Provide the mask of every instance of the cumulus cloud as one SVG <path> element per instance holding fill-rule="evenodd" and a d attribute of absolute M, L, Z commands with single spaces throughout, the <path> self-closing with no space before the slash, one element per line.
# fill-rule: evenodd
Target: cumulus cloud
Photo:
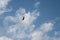
<path fill-rule="evenodd" d="M 13 39 L 3 36 L 1 38 L 0 36 L 0 40 L 11 40 Z"/>
<path fill-rule="evenodd" d="M 7 28 L 6 27 L 7 34 L 5 35 L 12 35 L 10 37 L 14 39 L 19 39 L 19 40 L 24 38 L 28 38 L 32 40 L 59 40 L 60 38 L 59 36 L 59 38 L 55 37 L 51 37 L 47 35 L 48 32 L 53 30 L 54 23 L 50 22 L 48 22 L 41 24 L 39 28 L 41 28 L 36 30 L 35 29 L 34 30 L 35 26 L 33 22 L 36 20 L 39 15 L 39 12 L 35 10 L 34 9 L 31 13 L 30 11 L 26 12 L 27 11 L 23 8 L 19 8 L 16 13 L 16 14 L 15 18 L 14 16 L 9 16 L 5 17 L 4 21 L 3 22 L 4 24 Z M 9 22 L 14 22 L 16 24 L 8 26 L 9 25 Z M 25 19 L 23 21 L 22 19 L 24 15 Z M 59 34 L 57 33 L 56 31 L 55 35 Z M 7 26 L 6 26 L 6 25 L 7 25 Z"/>
<path fill-rule="evenodd" d="M 16 12 L 16 16 L 15 17 L 13 16 L 9 16 L 5 17 L 4 21 L 3 22 L 5 27 L 7 31 L 7 34 L 13 35 L 10 37 L 16 38 L 14 37 L 19 38 L 27 38 L 25 37 L 30 38 L 30 33 L 34 30 L 35 26 L 33 23 L 33 21 L 35 21 L 39 15 L 39 12 L 34 10 L 35 11 L 29 12 L 31 11 L 25 12 L 27 11 L 23 8 L 19 8 Z M 9 22 L 14 22 L 16 24 L 12 25 L 9 26 Z M 23 21 L 22 19 L 24 15 L 25 19 Z M 35 14 L 34 15 L 34 13 L 35 13 Z M 37 16 L 37 14 L 38 14 L 38 15 Z"/>
<path fill-rule="evenodd" d="M 16 18 L 11 16 L 7 16 L 7 18 L 6 16 L 3 22 L 3 24 L 6 28 L 8 26 L 9 22 L 12 22 L 17 23 L 17 19 Z"/>
<path fill-rule="evenodd" d="M 7 33 L 10 33 L 15 34 L 16 32 L 17 27 L 16 29 L 15 26 L 16 25 L 13 25 L 9 27 Z"/>
<path fill-rule="evenodd" d="M 40 27 L 39 27 L 40 28 L 35 30 L 36 25 L 34 23 L 38 16 L 40 16 L 40 12 L 36 9 L 30 12 L 30 11 L 28 11 L 26 12 L 26 10 L 24 8 L 20 8 L 16 12 L 15 16 L 7 16 L 4 18 L 3 24 L 4 24 L 4 26 L 6 28 L 5 31 L 6 31 L 6 33 L 5 36 L 0 37 L 0 40 L 12 40 L 13 39 L 13 40 L 16 40 L 17 39 L 18 40 L 18 39 L 21 40 L 21 39 L 26 38 L 30 40 L 59 40 L 60 39 L 60 37 L 58 38 L 56 37 L 60 32 L 55 32 L 55 35 L 56 35 L 55 37 L 51 37 L 49 35 L 47 35 L 48 32 L 53 30 L 54 23 L 51 22 L 47 22 L 40 25 Z M 36 7 L 40 4 L 40 2 L 36 2 L 36 4 L 35 5 Z M 16 24 L 11 25 L 11 23 L 9 24 L 9 22 L 11 22 Z M 22 20 L 24 16 L 24 20 Z M 8 36 L 8 37 L 5 37 L 5 36 Z M 8 38 L 8 37 L 10 37 Z M 13 38 L 11 39 L 11 38 Z M 7 4 L 6 4 L 7 5 Z M 24 40 L 25 40 L 25 39 Z"/>
<path fill-rule="evenodd" d="M 41 24 L 39 31 L 38 29 L 36 30 L 32 33 L 31 33 L 30 37 L 31 35 L 31 40 L 60 40 L 60 31 L 56 32 L 55 33 L 53 37 L 50 37 L 46 32 L 52 31 L 53 29 L 54 23 L 48 22 L 49 23 L 45 23 Z"/>
<path fill-rule="evenodd" d="M 3 13 L 11 11 L 11 9 L 8 9 L 7 6 L 10 1 L 11 0 L 0 0 L 0 15 L 4 14 Z"/>
<path fill-rule="evenodd" d="M 25 33 L 19 33 L 21 34 L 17 34 L 17 38 L 27 38 L 25 37 L 29 38 L 29 35 Z"/>
<path fill-rule="evenodd" d="M 40 31 L 36 31 L 32 33 L 32 39 L 30 40 L 42 40 L 43 33 Z"/>
<path fill-rule="evenodd" d="M 9 4 L 7 3 L 11 0 L 0 0 L 0 8 L 4 8 Z"/>
<path fill-rule="evenodd" d="M 16 12 L 16 13 L 21 15 L 26 13 L 26 10 L 23 8 L 19 8 Z"/>
<path fill-rule="evenodd" d="M 38 31 L 33 32 L 31 36 L 32 37 L 31 40 L 50 40 L 51 38 L 48 36 L 46 35 L 48 34 L 46 34 L 41 31 L 37 30 Z M 49 39 L 49 38 L 50 38 L 50 39 Z"/>
<path fill-rule="evenodd" d="M 54 24 L 50 22 L 46 23 L 45 23 L 39 26 L 42 27 L 40 29 L 45 32 L 47 32 L 51 30 L 52 30 Z"/>
<path fill-rule="evenodd" d="M 47 35 L 48 34 L 43 32 L 40 30 L 36 30 L 38 31 L 34 31 L 30 36 L 31 36 L 31 40 L 60 40 L 60 37 L 57 37 L 57 36 L 59 33 L 55 36 L 51 37 Z"/>

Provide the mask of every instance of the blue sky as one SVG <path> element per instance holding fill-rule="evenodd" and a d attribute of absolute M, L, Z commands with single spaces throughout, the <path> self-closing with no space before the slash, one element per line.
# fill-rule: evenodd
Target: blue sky
<path fill-rule="evenodd" d="M 0 0 L 0 40 L 60 40 L 60 1 L 58 0 Z M 23 21 L 22 18 L 25 17 L 25 18 Z"/>

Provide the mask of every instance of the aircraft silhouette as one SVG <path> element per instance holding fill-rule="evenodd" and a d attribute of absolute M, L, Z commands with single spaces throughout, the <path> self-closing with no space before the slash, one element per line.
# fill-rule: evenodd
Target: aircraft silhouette
<path fill-rule="evenodd" d="M 22 20 L 24 20 L 26 18 L 23 16 Z"/>

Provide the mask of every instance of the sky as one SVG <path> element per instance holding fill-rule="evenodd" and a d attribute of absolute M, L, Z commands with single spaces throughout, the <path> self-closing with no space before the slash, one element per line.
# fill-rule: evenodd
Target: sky
<path fill-rule="evenodd" d="M 60 0 L 0 0 L 0 40 L 60 40 Z M 22 20 L 23 18 L 24 16 L 24 20 Z"/>

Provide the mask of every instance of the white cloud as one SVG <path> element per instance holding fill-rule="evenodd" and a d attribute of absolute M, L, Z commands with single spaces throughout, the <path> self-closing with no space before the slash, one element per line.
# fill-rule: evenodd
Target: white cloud
<path fill-rule="evenodd" d="M 11 0 L 0 0 L 0 9 L 3 8 L 4 8 L 9 4 L 7 3 Z"/>
<path fill-rule="evenodd" d="M 40 2 L 36 2 L 34 6 L 37 8 L 39 8 Z"/>
<path fill-rule="evenodd" d="M 20 14 L 25 14 L 26 12 L 27 11 L 23 8 L 18 8 L 20 9 L 16 11 L 16 13 L 22 15 Z"/>
<path fill-rule="evenodd" d="M 35 10 L 33 12 L 26 12 L 26 10 L 24 8 L 19 8 L 16 13 L 16 16 L 14 17 L 13 16 L 7 16 L 7 17 L 6 16 L 3 22 L 4 23 L 4 26 L 7 26 L 5 27 L 7 31 L 7 34 L 9 34 L 12 35 L 11 37 L 14 37 L 15 36 L 16 38 L 25 38 L 26 37 L 30 38 L 30 34 L 27 34 L 27 33 L 31 33 L 34 29 L 35 28 L 35 25 L 33 24 L 33 21 L 35 21 L 39 15 L 38 13 L 38 11 L 35 11 Z M 14 22 L 15 23 L 15 25 L 10 25 L 10 26 L 8 26 L 9 25 L 9 22 Z M 24 20 L 22 20 L 23 16 L 26 18 Z M 38 15 L 37 14 L 38 14 Z M 13 34 L 13 35 L 12 35 Z"/>
<path fill-rule="evenodd" d="M 32 36 L 32 39 L 30 40 L 42 40 L 43 33 L 40 31 L 36 31 L 34 32 L 33 32 L 31 36 Z"/>
<path fill-rule="evenodd" d="M 17 38 L 24 38 L 28 37 L 28 34 L 24 33 L 19 33 L 21 34 L 17 34 Z"/>
<path fill-rule="evenodd" d="M 42 32 L 47 32 L 51 30 L 52 30 L 52 29 L 54 25 L 53 23 L 49 22 L 47 23 L 43 23 L 45 24 L 40 25 L 40 30 L 44 31 Z"/>
<path fill-rule="evenodd" d="M 39 12 L 34 10 L 33 12 L 29 12 L 29 10 L 27 13 L 25 9 L 21 8 L 20 7 L 18 11 L 17 9 L 17 15 L 16 13 L 17 18 L 21 21 L 19 22 L 23 21 L 21 22 L 25 25 L 30 25 L 37 17 L 38 15 L 39 17 Z M 22 21 L 23 15 L 25 17 L 26 18 Z"/>
<path fill-rule="evenodd" d="M 59 40 L 60 38 L 59 36 L 59 38 L 55 37 L 51 37 L 47 35 L 47 32 L 51 31 L 53 29 L 54 23 L 50 22 L 46 23 L 42 23 L 44 24 L 40 25 L 40 29 L 34 30 L 35 26 L 33 23 L 37 18 L 39 16 L 40 12 L 37 10 L 33 10 L 31 13 L 30 11 L 26 12 L 27 11 L 23 8 L 19 8 L 16 12 L 16 16 L 15 17 L 13 16 L 9 16 L 5 17 L 4 22 L 3 20 L 4 26 L 6 26 L 7 35 L 11 35 L 13 36 L 9 36 L 14 39 L 19 38 L 19 39 L 22 38 L 20 39 L 26 38 L 30 38 L 32 40 Z M 16 24 L 8 26 L 9 24 L 9 22 L 14 22 Z M 41 3 L 38 2 L 34 5 L 37 6 Z M 4 38 L 6 37 L 2 38 L 4 37 L 0 38 L 2 40 L 6 39 Z M 22 18 L 25 17 L 25 19 L 23 21 Z M 55 34 L 56 35 L 58 35 L 57 31 Z M 13 39 L 7 38 L 6 40 L 10 39 L 11 40 Z"/>
<path fill-rule="evenodd" d="M 16 11 L 18 11 L 16 15 L 17 18 L 20 23 L 21 23 L 25 26 L 30 26 L 37 17 L 38 15 L 39 17 L 39 13 L 38 12 L 34 10 L 33 12 L 26 12 L 26 10 L 22 8 L 18 8 L 20 9 Z M 23 21 L 22 19 L 24 15 L 25 19 Z"/>
<path fill-rule="evenodd" d="M 9 34 L 12 35 L 11 37 L 14 37 L 14 38 L 22 38 L 22 39 L 27 37 L 27 38 L 31 38 L 31 40 L 50 40 L 51 39 L 51 40 L 59 39 L 59 38 L 55 38 L 54 36 L 53 38 L 49 37 L 48 35 L 43 32 L 48 32 L 48 31 L 52 30 L 53 27 L 54 25 L 53 23 L 49 22 L 48 23 L 44 23 L 44 24 L 40 25 L 40 30 L 37 29 L 37 31 L 33 29 L 35 28 L 35 25 L 33 23 L 34 20 L 36 20 L 37 17 L 40 15 L 38 14 L 39 12 L 36 11 L 35 10 L 33 12 L 26 12 L 26 10 L 24 9 L 25 10 L 25 13 L 23 13 L 23 11 L 22 12 L 17 12 L 15 17 L 12 16 L 8 16 L 5 18 L 4 23 L 5 23 L 5 25 L 7 25 L 8 28 L 7 28 L 7 34 Z M 8 23 L 11 21 L 15 23 L 17 23 L 15 25 L 8 26 Z M 22 20 L 23 15 L 26 18 L 24 20 Z M 29 33 L 29 34 L 26 34 Z M 20 11 L 20 9 L 19 10 Z M 35 14 L 34 13 L 35 13 Z M 38 14 L 38 15 L 37 14 Z M 34 30 L 34 31 L 33 31 Z M 10 33 L 11 33 L 11 34 Z M 13 35 L 12 34 L 13 34 Z"/>
<path fill-rule="evenodd" d="M 24 14 L 25 18 L 23 22 L 23 24 L 28 25 L 30 25 L 33 21 L 34 20 L 37 18 L 32 15 L 31 14 L 30 12 L 26 14 Z"/>
<path fill-rule="evenodd" d="M 11 16 L 7 16 L 7 18 L 6 16 L 3 22 L 4 26 L 7 27 L 10 21 L 11 22 L 17 23 L 17 19 L 16 18 Z"/>
<path fill-rule="evenodd" d="M 0 15 L 4 14 L 3 13 L 11 11 L 11 9 L 8 9 L 7 6 L 10 1 L 11 0 L 0 0 Z"/>
<path fill-rule="evenodd" d="M 8 24 L 11 21 L 15 23 L 17 23 L 15 25 L 8 26 L 8 29 L 7 29 L 7 34 L 10 34 L 10 35 L 13 34 L 11 37 L 13 36 L 14 38 L 22 38 L 23 39 L 23 38 L 31 38 L 31 40 L 60 40 L 60 37 L 58 38 L 57 37 L 49 37 L 47 34 L 47 33 L 44 33 L 50 31 L 53 29 L 54 23 L 51 22 L 48 22 L 48 23 L 44 23 L 42 25 L 40 25 L 40 30 L 37 29 L 37 30 L 34 30 L 35 26 L 33 23 L 34 20 L 36 20 L 37 17 L 39 16 L 39 14 L 37 15 L 38 12 L 37 12 L 35 10 L 33 12 L 26 12 L 26 10 L 24 9 L 25 10 L 25 13 L 23 13 L 23 11 L 22 12 L 17 12 L 15 17 L 12 16 L 8 16 L 5 18 L 4 23 L 7 23 L 5 25 L 8 25 Z M 23 21 L 22 18 L 24 16 L 25 18 Z M 56 36 L 58 33 L 55 33 Z M 20 11 L 20 8 L 19 11 Z M 22 13 L 20 14 L 20 13 Z M 10 34 L 10 33 L 12 33 Z M 28 33 L 30 33 L 28 34 Z M 34 14 L 35 13 L 35 14 Z M 34 31 L 33 31 L 34 30 Z M 28 32 L 28 33 L 27 32 Z"/>
<path fill-rule="evenodd" d="M 43 32 L 39 30 L 35 30 L 30 36 L 31 36 L 31 40 L 49 40 L 50 37 L 48 36 L 46 36 L 48 35 Z"/>
<path fill-rule="evenodd" d="M 31 40 L 60 40 L 60 37 L 55 36 L 51 37 L 47 35 L 48 34 L 43 32 L 39 30 L 36 31 L 36 30 L 29 36 L 31 36 Z"/>
<path fill-rule="evenodd" d="M 40 26 L 40 30 L 38 29 L 34 31 L 33 30 L 33 34 L 32 32 L 31 34 L 30 37 L 31 35 L 31 40 L 60 40 L 60 30 L 59 32 L 55 32 L 55 36 L 51 37 L 45 32 L 47 32 L 51 31 L 53 29 L 54 23 L 48 22 L 49 23 L 45 23 Z M 58 37 L 57 38 L 57 36 L 58 36 Z"/>
<path fill-rule="evenodd" d="M 14 26 L 16 25 L 13 25 L 9 27 L 7 33 L 17 34 L 16 33 L 16 29 L 18 28 Z"/>
<path fill-rule="evenodd" d="M 13 39 L 3 36 L 1 38 L 0 36 L 0 40 L 11 40 Z"/>

